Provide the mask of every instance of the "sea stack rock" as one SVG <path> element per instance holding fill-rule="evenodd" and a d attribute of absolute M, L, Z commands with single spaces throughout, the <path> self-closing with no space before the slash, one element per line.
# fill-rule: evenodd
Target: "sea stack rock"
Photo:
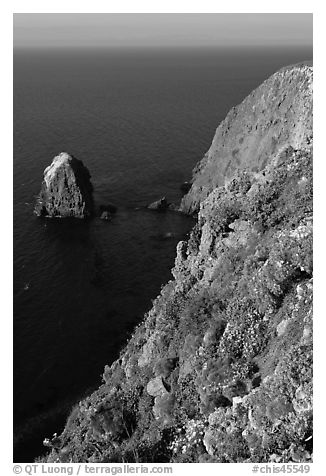
<path fill-rule="evenodd" d="M 37 216 L 58 217 L 68 217 L 85 218 L 91 215 L 93 210 L 92 185 L 90 179 L 90 173 L 81 160 L 79 160 L 65 152 L 63 152 L 54 158 L 51 164 L 44 171 L 44 178 L 34 211 Z"/>

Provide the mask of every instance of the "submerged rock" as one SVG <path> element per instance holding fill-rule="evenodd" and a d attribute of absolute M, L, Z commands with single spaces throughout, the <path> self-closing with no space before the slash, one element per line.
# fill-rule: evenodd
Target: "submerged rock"
<path fill-rule="evenodd" d="M 150 236 L 151 239 L 158 241 L 164 241 L 169 240 L 173 238 L 175 238 L 176 235 L 172 232 L 168 232 L 164 233 L 161 233 L 153 235 Z"/>
<path fill-rule="evenodd" d="M 88 170 L 81 161 L 65 152 L 63 152 L 54 158 L 51 164 L 44 171 L 44 179 L 42 183 L 41 190 L 36 203 L 34 211 L 37 216 L 58 217 L 71 217 L 84 218 L 90 216 L 93 210 L 92 185 L 90 179 L 90 174 Z"/>

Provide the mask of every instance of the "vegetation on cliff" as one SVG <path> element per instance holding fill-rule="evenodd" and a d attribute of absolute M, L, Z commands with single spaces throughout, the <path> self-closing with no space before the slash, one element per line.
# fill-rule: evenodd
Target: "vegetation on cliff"
<path fill-rule="evenodd" d="M 105 367 L 102 384 L 98 390 L 75 406 L 61 435 L 46 443 L 52 448 L 45 460 L 49 462 L 297 462 L 311 461 L 312 455 L 312 136 L 308 127 L 307 134 L 301 134 L 300 147 L 287 144 L 271 152 L 267 162 L 259 171 L 243 167 L 222 185 L 214 187 L 200 203 L 197 223 L 186 240 L 178 243 L 173 279 L 166 284 L 116 362 Z"/>

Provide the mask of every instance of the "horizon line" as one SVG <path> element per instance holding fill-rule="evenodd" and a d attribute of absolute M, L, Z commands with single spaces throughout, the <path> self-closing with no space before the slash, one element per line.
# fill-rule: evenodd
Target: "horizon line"
<path fill-rule="evenodd" d="M 48 45 L 44 46 L 40 45 L 35 46 L 25 45 L 13 45 L 13 50 L 88 50 L 132 50 L 139 49 L 146 50 L 144 49 L 153 50 L 177 50 L 220 49 L 245 49 L 249 48 L 254 49 L 262 49 L 281 48 L 294 49 L 305 48 L 313 50 L 313 44 L 301 43 L 290 44 L 286 43 L 268 44 L 242 44 L 244 43 L 236 45 L 235 44 L 229 45 L 92 45 L 88 46 L 66 45 Z"/>

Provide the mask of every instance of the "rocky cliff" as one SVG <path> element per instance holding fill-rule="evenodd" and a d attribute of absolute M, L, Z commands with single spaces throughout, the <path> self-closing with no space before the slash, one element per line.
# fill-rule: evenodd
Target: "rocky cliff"
<path fill-rule="evenodd" d="M 200 204 L 215 187 L 225 184 L 225 180 L 230 179 L 236 170 L 245 168 L 255 172 L 261 171 L 281 147 L 290 145 L 297 149 L 312 139 L 312 67 L 308 62 L 284 68 L 273 75 L 254 91 L 239 105 L 231 109 L 223 122 L 218 126 L 210 148 L 203 159 L 194 170 L 191 191 L 182 199 L 181 210 L 190 213 L 198 210 Z"/>
<path fill-rule="evenodd" d="M 65 152 L 63 152 L 54 158 L 51 164 L 44 171 L 44 179 L 42 183 L 41 190 L 35 206 L 35 214 L 39 216 L 56 217 L 71 217 L 84 218 L 91 215 L 93 210 L 92 187 L 90 180 L 90 174 L 88 170 L 81 161 Z"/>
<path fill-rule="evenodd" d="M 218 129 L 210 151 L 195 171 L 193 186 L 181 205 L 190 212 L 199 209 L 197 222 L 187 241 L 179 242 L 172 280 L 166 284 L 116 362 L 105 368 L 102 384 L 98 390 L 75 406 L 61 435 L 45 442 L 52 449 L 45 461 L 78 462 L 294 462 L 311 461 L 312 455 L 312 168 L 311 89 L 312 67 L 303 65 L 287 68 L 275 74 L 232 111 Z"/>

